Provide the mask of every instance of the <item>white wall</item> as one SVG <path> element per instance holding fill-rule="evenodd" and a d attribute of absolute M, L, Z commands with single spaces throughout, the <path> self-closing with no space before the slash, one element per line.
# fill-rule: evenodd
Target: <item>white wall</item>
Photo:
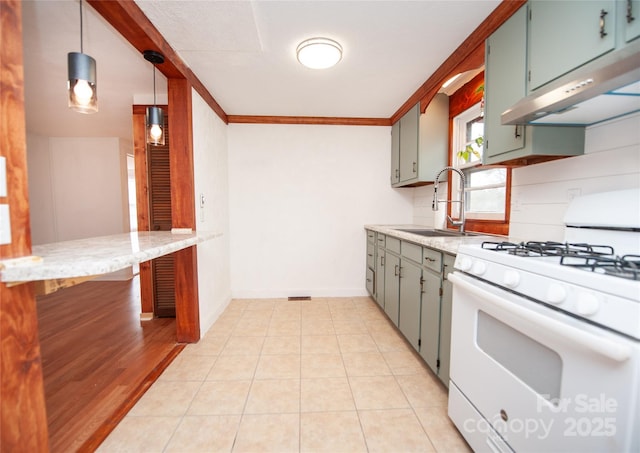
<path fill-rule="evenodd" d="M 640 187 L 640 113 L 586 128 L 585 155 L 519 168 L 513 170 L 510 231 L 510 236 L 531 240 L 564 240 L 564 215 L 570 199 L 574 194 L 586 194 Z"/>
<path fill-rule="evenodd" d="M 233 297 L 344 296 L 365 295 L 365 224 L 410 223 L 412 218 L 412 191 L 404 189 L 391 189 L 389 181 L 390 155 L 390 127 L 299 125 L 266 125 L 232 124 L 228 126 L 231 248 L 231 285 Z"/>
<path fill-rule="evenodd" d="M 117 138 L 64 138 L 27 136 L 32 238 L 34 244 L 68 240 L 128 232 L 128 214 L 126 168 L 126 152 L 132 145 Z"/>
<path fill-rule="evenodd" d="M 223 232 L 223 236 L 201 243 L 197 246 L 198 269 L 198 283 L 201 335 L 204 335 L 231 300 L 229 246 L 229 227 L 227 141 L 227 127 L 193 89 L 193 127 L 194 175 L 197 220 L 196 229 L 201 230 Z M 200 207 L 200 194 L 205 196 L 204 207 Z"/>

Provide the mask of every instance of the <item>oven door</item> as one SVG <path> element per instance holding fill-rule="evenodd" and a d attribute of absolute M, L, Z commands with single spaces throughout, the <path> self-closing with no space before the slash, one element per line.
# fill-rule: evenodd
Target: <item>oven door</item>
<path fill-rule="evenodd" d="M 453 302 L 450 380 L 453 385 L 449 400 L 449 415 L 475 451 L 504 451 L 502 439 L 515 451 L 555 452 L 560 451 L 640 451 L 640 435 L 637 429 L 639 401 L 639 343 L 594 326 L 460 272 L 448 276 L 453 284 Z"/>

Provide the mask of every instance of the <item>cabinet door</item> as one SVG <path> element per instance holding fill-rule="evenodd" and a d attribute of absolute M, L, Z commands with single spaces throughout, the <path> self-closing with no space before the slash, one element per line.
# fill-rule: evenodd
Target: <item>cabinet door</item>
<path fill-rule="evenodd" d="M 379 306 L 384 309 L 385 305 L 384 301 L 385 291 L 385 251 L 378 247 L 377 250 L 377 256 L 375 273 L 377 277 L 376 286 L 376 291 L 375 299 Z"/>
<path fill-rule="evenodd" d="M 399 319 L 398 326 L 401 331 L 412 346 L 419 351 L 420 329 L 420 312 L 422 281 L 422 269 L 417 265 L 405 260 L 401 260 L 400 285 Z"/>
<path fill-rule="evenodd" d="M 532 91 L 605 53 L 614 49 L 615 43 L 616 6 L 614 0 L 553 1 L 546 0 L 530 0 L 529 5 L 530 12 L 529 35 L 529 90 Z"/>
<path fill-rule="evenodd" d="M 400 119 L 400 182 L 404 182 L 416 178 L 418 169 L 418 147 L 419 125 L 419 102 Z"/>
<path fill-rule="evenodd" d="M 640 35 L 640 0 L 625 0 L 625 7 L 623 22 L 625 42 L 629 42 L 639 37 Z"/>
<path fill-rule="evenodd" d="M 400 181 L 400 121 L 399 121 L 392 125 L 391 136 L 392 143 L 391 160 L 391 168 L 390 179 L 392 185 Z"/>
<path fill-rule="evenodd" d="M 366 271 L 366 289 L 368 293 L 372 296 L 374 296 L 375 290 L 375 276 L 374 272 L 371 268 L 367 268 Z"/>
<path fill-rule="evenodd" d="M 420 347 L 419 352 L 431 369 L 436 373 L 438 372 L 438 363 L 440 319 L 440 297 L 441 279 L 440 274 L 435 274 L 426 270 L 423 273 L 423 286 L 420 335 Z"/>
<path fill-rule="evenodd" d="M 448 273 L 453 272 L 454 256 L 444 254 L 444 258 L 443 273 L 441 305 L 440 322 L 439 355 L 439 363 L 438 376 L 447 387 L 449 386 L 450 352 L 451 336 L 452 293 L 452 285 L 448 278 Z"/>
<path fill-rule="evenodd" d="M 385 262 L 384 271 L 385 277 L 384 300 L 384 308 L 386 313 L 394 324 L 398 327 L 399 303 L 399 288 L 400 258 L 387 252 L 385 255 Z"/>
<path fill-rule="evenodd" d="M 525 96 L 526 60 L 526 7 L 522 7 L 486 40 L 485 99 L 485 136 L 484 151 L 485 163 L 489 159 L 498 155 L 524 148 L 524 128 L 520 126 L 502 126 L 500 119 L 502 112 Z"/>

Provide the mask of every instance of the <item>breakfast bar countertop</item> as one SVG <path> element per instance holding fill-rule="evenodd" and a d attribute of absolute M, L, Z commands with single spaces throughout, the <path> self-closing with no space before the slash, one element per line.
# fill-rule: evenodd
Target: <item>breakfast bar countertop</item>
<path fill-rule="evenodd" d="M 95 276 L 109 273 L 120 270 L 132 265 L 146 261 L 181 250 L 222 235 L 222 233 L 209 231 L 178 232 L 164 231 L 142 231 L 52 243 L 32 246 L 32 256 L 0 261 L 0 282 L 22 282 Z"/>

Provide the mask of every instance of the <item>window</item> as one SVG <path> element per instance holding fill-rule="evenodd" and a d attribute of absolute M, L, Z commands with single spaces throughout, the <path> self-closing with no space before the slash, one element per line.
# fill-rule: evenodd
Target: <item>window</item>
<path fill-rule="evenodd" d="M 488 168 L 482 167 L 482 162 L 484 127 L 483 113 L 481 109 L 481 104 L 477 103 L 452 119 L 453 123 L 452 152 L 451 161 L 454 166 L 462 170 L 466 177 L 465 194 L 466 218 L 470 219 L 500 221 L 506 221 L 506 208 L 508 172 L 506 168 L 494 167 Z M 455 178 L 452 182 L 452 188 L 459 187 L 458 177 L 454 174 Z M 453 215 L 457 217 L 460 212 L 456 212 L 457 206 L 452 206 Z"/>

